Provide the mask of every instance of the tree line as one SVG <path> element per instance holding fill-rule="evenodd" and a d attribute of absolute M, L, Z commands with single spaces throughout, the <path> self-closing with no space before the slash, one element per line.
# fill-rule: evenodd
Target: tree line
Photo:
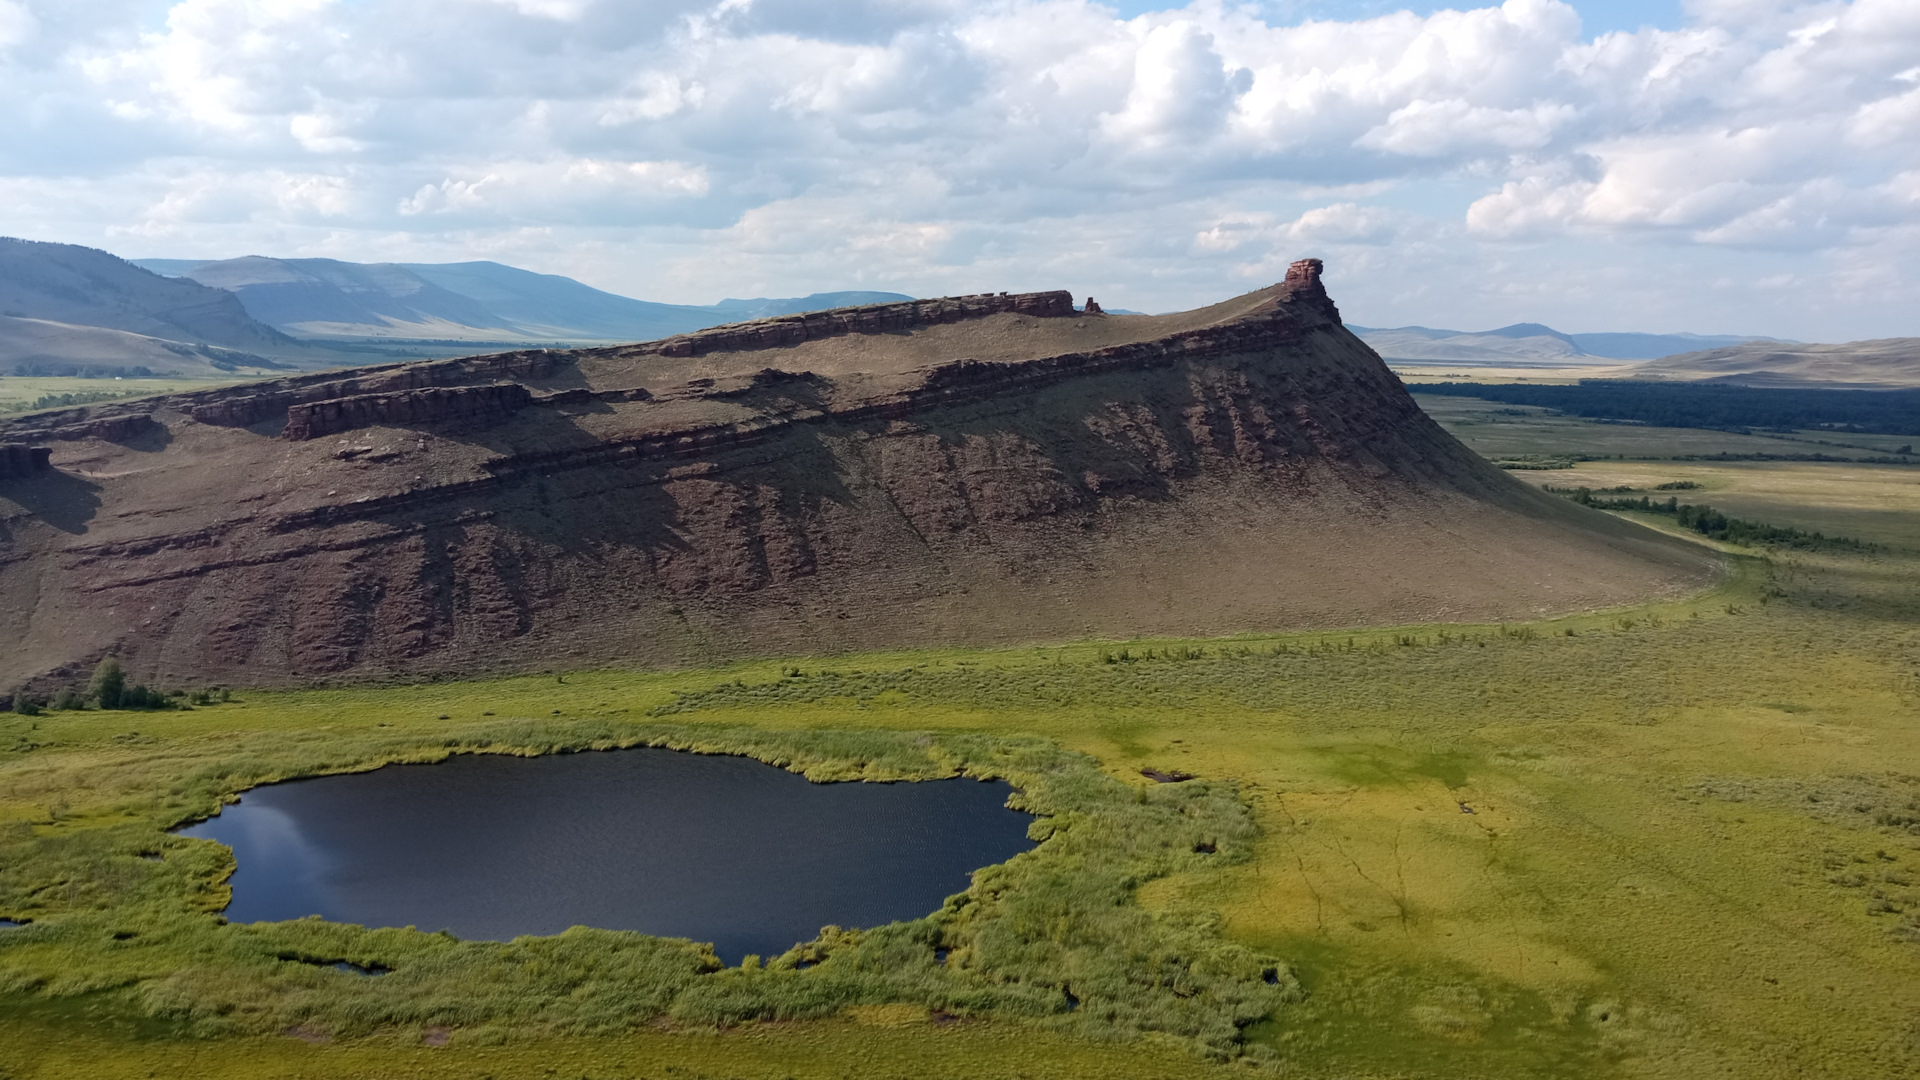
<path fill-rule="evenodd" d="M 1562 495 L 1577 503 L 1602 510 L 1643 512 L 1673 516 L 1681 527 L 1715 540 L 1746 546 L 1775 546 L 1807 549 L 1827 547 L 1863 551 L 1877 550 L 1878 545 L 1848 537 L 1828 536 L 1820 532 L 1768 525 L 1729 516 L 1709 506 L 1680 503 L 1676 497 L 1659 500 L 1643 495 L 1637 498 L 1607 496 L 1585 487 L 1570 490 L 1546 486 L 1545 490 Z"/>
<path fill-rule="evenodd" d="M 1410 386 L 1414 393 L 1477 398 L 1508 404 L 1533 406 L 1590 419 L 1631 421 L 1657 426 L 1731 430 L 1760 429 L 1782 431 L 1817 429 L 1851 433 L 1895 435 L 1920 434 L 1920 390 L 1856 390 L 1759 388 L 1725 384 L 1589 379 L 1570 385 L 1441 383 Z"/>
<path fill-rule="evenodd" d="M 157 710 L 174 709 L 231 700 L 230 690 L 203 690 L 191 694 L 180 690 L 165 692 L 137 683 L 130 684 L 116 657 L 109 656 L 99 661 L 85 690 L 63 688 L 48 698 L 21 691 L 13 694 L 10 705 L 14 712 L 23 715 L 39 715 L 46 710 L 73 711 L 94 708 L 106 710 Z"/>

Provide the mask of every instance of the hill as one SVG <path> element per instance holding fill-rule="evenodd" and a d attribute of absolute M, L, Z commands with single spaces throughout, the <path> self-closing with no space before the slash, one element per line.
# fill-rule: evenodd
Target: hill
<path fill-rule="evenodd" d="M 27 376 L 79 376 L 102 377 L 164 375 L 198 377 L 232 376 L 285 370 L 289 365 L 252 353 L 191 341 L 177 341 L 102 327 L 77 325 L 49 320 L 0 316 L 0 373 Z"/>
<path fill-rule="evenodd" d="M 275 366 L 264 358 L 302 353 L 302 346 L 250 316 L 234 295 L 196 282 L 163 277 L 99 250 L 77 246 L 0 238 L 0 371 L 30 370 L 47 375 L 158 365 L 184 373 Z"/>
<path fill-rule="evenodd" d="M 1082 316 L 1064 292 L 911 301 L 743 323 L 629 347 L 516 353 L 297 376 L 246 386 L 37 414 L 0 426 L 11 478 L 0 481 L 0 686 L 70 680 L 112 651 L 143 681 L 273 683 L 626 664 L 859 648 L 1494 618 L 1588 608 L 1695 587 L 1717 571 L 1704 551 L 1534 490 L 1476 457 L 1426 417 L 1376 355 L 1345 329 L 1309 260 L 1279 285 L 1199 310 L 1163 316 Z"/>
<path fill-rule="evenodd" d="M 1891 338 L 1836 344 L 1806 344 L 1757 341 L 1728 347 L 1695 351 L 1660 359 L 1639 369 L 1639 377 L 1711 380 L 1757 387 L 1827 386 L 1866 389 L 1920 387 L 1920 338 Z"/>
<path fill-rule="evenodd" d="M 1388 360 L 1491 364 L 1540 363 L 1563 366 L 1604 365 L 1609 361 L 1654 359 L 1676 353 L 1740 344 L 1761 339 L 1726 336 L 1616 332 L 1566 334 L 1538 323 L 1521 323 L 1481 333 L 1411 326 L 1388 329 L 1353 326 L 1348 327 Z"/>
<path fill-rule="evenodd" d="M 795 299 L 728 300 L 709 306 L 669 305 L 638 300 L 598 290 L 566 277 L 531 272 L 488 261 L 441 264 L 362 264 L 329 259 L 280 259 L 254 256 L 210 262 L 163 259 L 139 260 L 139 265 L 233 293 L 252 316 L 296 338 L 317 341 L 413 341 L 497 343 L 611 342 L 649 340 L 729 322 L 856 304 L 909 299 L 892 293 L 839 293 Z"/>

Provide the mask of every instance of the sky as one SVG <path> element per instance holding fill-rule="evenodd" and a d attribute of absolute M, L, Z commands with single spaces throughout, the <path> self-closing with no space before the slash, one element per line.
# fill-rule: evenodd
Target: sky
<path fill-rule="evenodd" d="M 1920 335 L 1920 0 L 1799 3 L 1782 0 L 1520 0 L 1479 8 L 1350 0 L 1106 4 L 1049 0 L 0 0 L 0 234 L 97 246 L 127 257 L 222 258 L 250 254 L 374 261 L 497 260 L 645 299 L 685 302 L 879 288 L 921 295 L 1065 288 L 1113 307 L 1159 312 L 1201 305 L 1275 282 L 1296 258 L 1324 258 L 1328 286 L 1352 323 L 1481 329 L 1533 320 L 1564 330 L 1740 333 L 1823 341 Z"/>

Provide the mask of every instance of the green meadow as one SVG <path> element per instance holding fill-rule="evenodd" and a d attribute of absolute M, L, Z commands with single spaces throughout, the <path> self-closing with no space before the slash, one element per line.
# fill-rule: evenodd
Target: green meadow
<path fill-rule="evenodd" d="M 1852 464 L 1679 462 L 1702 433 L 1684 433 L 1661 454 L 1520 475 L 1555 487 L 1634 488 L 1692 480 L 1685 497 L 1752 520 L 1864 538 L 1873 551 L 1726 549 L 1728 574 L 1714 589 L 1680 600 L 1529 622 L 778 659 L 691 672 L 590 671 L 405 687 L 234 692 L 234 701 L 171 712 L 72 711 L 0 718 L 0 916 L 28 923 L 0 934 L 0 1076 L 389 1077 L 1293 1076 L 1306 1077 L 1904 1077 L 1920 1074 L 1920 469 Z M 225 925 L 227 849 L 167 833 L 260 782 L 473 752 L 528 754 L 641 744 L 747 754 L 822 780 L 911 779 L 962 773 L 1011 779 L 1042 841 L 924 919 L 866 931 L 830 929 L 787 954 L 723 969 L 700 944 L 589 930 L 498 944 L 317 922 Z M 393 968 L 374 980 L 320 966 L 335 959 Z"/>
<path fill-rule="evenodd" d="M 245 377 L 210 378 L 161 376 L 88 378 L 73 376 L 38 376 L 0 375 L 0 413 L 24 412 L 135 397 L 176 393 L 217 387 L 246 381 Z"/>

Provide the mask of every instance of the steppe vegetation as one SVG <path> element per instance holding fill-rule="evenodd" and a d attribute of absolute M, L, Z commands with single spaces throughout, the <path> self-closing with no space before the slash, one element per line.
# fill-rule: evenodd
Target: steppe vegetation
<path fill-rule="evenodd" d="M 172 393 L 231 384 L 242 380 L 235 378 L 212 379 L 157 376 L 115 378 L 111 377 L 0 375 L 0 413 L 14 413 L 57 408 L 143 396 Z"/>
<path fill-rule="evenodd" d="M 1307 1077 L 1897 1077 L 1920 1071 L 1920 563 L 1920 471 L 1894 466 L 1605 460 L 1519 476 L 1560 487 L 1667 489 L 1755 522 L 1862 539 L 1878 549 L 1729 549 L 1729 578 L 1690 599 L 1527 622 L 800 658 L 679 672 L 600 671 L 377 689 L 238 692 L 233 702 L 160 713 L 89 710 L 0 719 L 0 917 L 34 921 L 0 933 L 0 1003 L 14 1076 L 474 1076 L 1207 1075 L 1221 1055 Z M 927 919 L 864 934 L 832 933 L 759 969 L 719 971 L 697 946 L 597 931 L 495 944 L 309 922 L 220 926 L 225 849 L 163 832 L 258 781 L 464 752 L 532 753 L 645 742 L 749 754 L 826 780 L 970 774 L 1012 778 L 1048 839 Z M 375 979 L 316 965 L 337 960 L 394 969 Z M 1677 529 L 1672 516 L 1633 514 L 1653 528 Z"/>
<path fill-rule="evenodd" d="M 1563 468 L 1582 460 L 1749 461 L 1772 462 L 1805 461 L 1824 463 L 1851 462 L 1920 464 L 1912 449 L 1920 438 L 1911 434 L 1875 434 L 1813 430 L 1765 431 L 1752 428 L 1734 431 L 1705 428 L 1666 428 L 1640 424 L 1611 423 L 1558 414 L 1542 406 L 1500 403 L 1467 397 L 1427 394 L 1424 384 L 1410 387 L 1423 409 L 1469 447 L 1497 463 L 1532 458 L 1554 460 Z"/>
<path fill-rule="evenodd" d="M 1663 426 L 1737 430 L 1752 428 L 1781 432 L 1824 430 L 1853 434 L 1912 435 L 1920 416 L 1920 391 L 1799 388 L 1788 389 L 1753 387 L 1711 382 L 1675 382 L 1585 378 L 1575 383 L 1510 383 L 1440 382 L 1423 384 L 1419 390 L 1425 396 L 1449 396 L 1545 408 L 1571 416 Z"/>

